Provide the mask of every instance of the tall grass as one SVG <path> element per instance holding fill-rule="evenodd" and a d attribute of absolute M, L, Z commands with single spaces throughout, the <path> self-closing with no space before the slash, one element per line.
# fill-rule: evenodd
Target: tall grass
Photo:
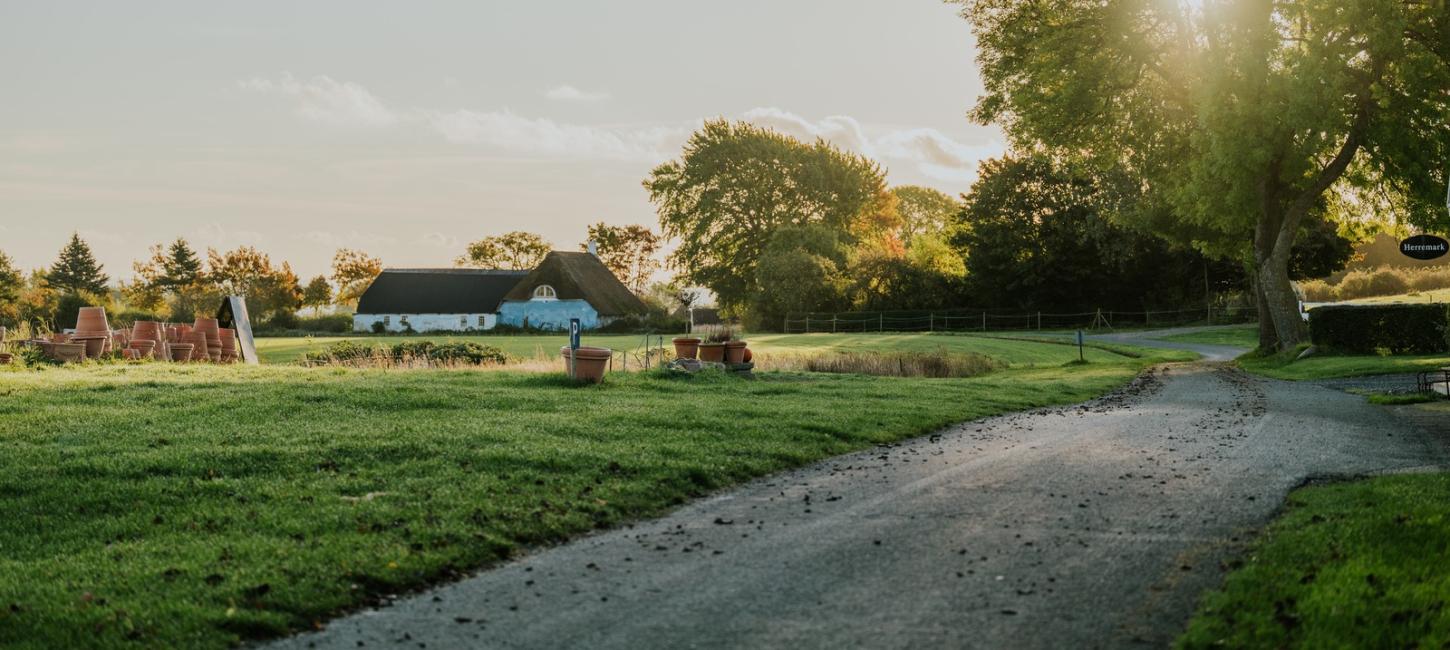
<path fill-rule="evenodd" d="M 1336 283 L 1320 280 L 1312 280 L 1299 283 L 1307 300 L 1313 302 L 1325 302 L 1400 295 L 1415 292 L 1426 292 L 1450 288 L 1450 267 L 1435 266 L 1431 267 L 1407 268 L 1381 267 L 1373 269 L 1349 271 Z"/>
<path fill-rule="evenodd" d="M 976 353 L 956 353 L 939 350 L 928 352 L 894 351 L 889 352 L 869 351 L 847 351 L 806 354 L 795 353 L 759 354 L 755 356 L 756 368 L 763 370 L 855 374 L 874 376 L 930 378 L 957 378 L 981 375 L 1003 367 L 1002 363 L 988 356 Z"/>

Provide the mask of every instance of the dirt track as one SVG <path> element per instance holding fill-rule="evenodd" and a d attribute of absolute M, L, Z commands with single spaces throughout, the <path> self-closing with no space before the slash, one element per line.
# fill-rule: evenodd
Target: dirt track
<path fill-rule="evenodd" d="M 640 648 L 720 647 L 753 648 L 947 647 L 1024 648 L 1164 646 L 1180 631 L 1201 591 L 1217 583 L 1236 545 L 1272 517 L 1288 490 L 1308 478 L 1440 464 L 1445 455 L 1440 444 L 1358 397 L 1313 385 L 1268 381 L 1205 364 L 1151 374 L 1116 396 L 1088 405 L 1008 416 L 959 426 L 924 439 L 854 454 L 754 483 L 682 509 L 664 519 L 580 540 L 384 608 L 336 621 L 320 633 L 284 640 L 283 647 L 367 647 Z"/>

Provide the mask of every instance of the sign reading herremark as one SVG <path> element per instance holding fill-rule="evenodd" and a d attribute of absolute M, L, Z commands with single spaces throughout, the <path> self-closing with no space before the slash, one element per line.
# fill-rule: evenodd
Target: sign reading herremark
<path fill-rule="evenodd" d="M 1450 252 L 1450 243 L 1445 239 L 1434 235 L 1422 234 L 1410 237 L 1400 242 L 1400 251 L 1406 256 L 1421 260 L 1431 260 L 1439 258 Z"/>

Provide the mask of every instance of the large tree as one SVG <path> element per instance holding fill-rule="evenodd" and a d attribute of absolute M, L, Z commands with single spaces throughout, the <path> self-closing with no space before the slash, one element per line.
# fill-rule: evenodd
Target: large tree
<path fill-rule="evenodd" d="M 339 249 L 335 254 L 332 265 L 332 279 L 336 287 L 336 299 L 338 303 L 355 306 L 358 300 L 383 269 L 381 260 L 370 256 L 361 251 L 349 249 Z"/>
<path fill-rule="evenodd" d="M 979 121 L 1001 123 L 1019 150 L 1045 149 L 1100 170 L 1115 170 L 1132 179 L 1132 192 L 1119 215 L 1215 254 L 1241 257 L 1254 273 L 1263 349 L 1285 348 L 1303 341 L 1304 333 L 1290 282 L 1290 254 L 1304 221 L 1388 207 L 1400 218 L 1426 226 L 1443 224 L 1444 161 L 1450 156 L 1450 4 L 1436 0 L 1207 0 L 1202 4 L 1156 0 L 958 0 L 975 29 L 985 90 L 972 115 Z"/>
<path fill-rule="evenodd" d="M 491 269 L 530 270 L 536 267 L 552 249 L 552 245 L 540 235 L 522 231 L 514 231 L 500 235 L 486 237 L 468 245 L 465 254 L 455 260 L 457 266 Z"/>
<path fill-rule="evenodd" d="M 248 246 L 241 246 L 224 254 L 209 248 L 206 279 L 224 295 L 235 295 L 246 297 L 249 312 L 260 320 L 280 312 L 293 312 L 301 305 L 302 291 L 297 277 L 288 263 L 284 262 L 278 267 L 274 267 L 268 255 Z"/>
<path fill-rule="evenodd" d="M 72 237 L 60 252 L 57 260 L 51 267 L 47 277 L 51 287 L 68 294 L 75 295 L 85 292 L 95 294 L 103 294 L 107 289 L 108 276 L 104 274 L 102 265 L 98 263 L 88 244 L 81 239 L 77 233 L 73 233 Z"/>
<path fill-rule="evenodd" d="M 12 259 L 0 250 L 0 326 L 13 326 L 18 323 L 20 315 L 20 300 L 21 294 L 25 287 L 24 277 L 14 265 Z"/>
<path fill-rule="evenodd" d="M 901 240 L 909 246 L 918 237 L 925 235 L 939 235 L 948 229 L 960 207 L 959 203 L 950 196 L 940 191 L 928 187 L 907 185 L 892 188 L 891 191 L 897 200 L 897 210 L 901 217 Z"/>
<path fill-rule="evenodd" d="M 638 295 L 643 295 L 653 274 L 661 267 L 657 255 L 662 245 L 660 237 L 644 225 L 613 226 L 601 222 L 588 226 L 588 239 L 595 243 L 599 259 L 628 287 Z M 588 243 L 581 245 L 581 249 L 588 250 Z"/>
<path fill-rule="evenodd" d="M 333 298 L 332 288 L 325 276 L 318 275 L 311 280 L 303 287 L 301 305 L 317 309 L 331 305 Z"/>
<path fill-rule="evenodd" d="M 809 144 L 762 127 L 720 119 L 707 122 L 688 139 L 681 158 L 657 166 L 643 184 L 656 207 L 665 236 L 679 239 L 679 246 L 668 258 L 687 283 L 705 286 L 715 293 L 721 306 L 734 311 L 745 307 L 760 290 L 758 264 L 776 232 L 786 226 L 819 226 L 837 234 L 847 246 L 857 238 L 895 221 L 894 209 L 880 166 L 864 157 L 840 150 L 822 140 Z"/>

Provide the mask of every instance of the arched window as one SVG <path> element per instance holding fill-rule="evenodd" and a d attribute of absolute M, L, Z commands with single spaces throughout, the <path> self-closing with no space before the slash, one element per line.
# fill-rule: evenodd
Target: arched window
<path fill-rule="evenodd" d="M 542 301 L 555 300 L 558 298 L 555 289 L 549 285 L 540 285 L 533 291 L 533 299 Z"/>

